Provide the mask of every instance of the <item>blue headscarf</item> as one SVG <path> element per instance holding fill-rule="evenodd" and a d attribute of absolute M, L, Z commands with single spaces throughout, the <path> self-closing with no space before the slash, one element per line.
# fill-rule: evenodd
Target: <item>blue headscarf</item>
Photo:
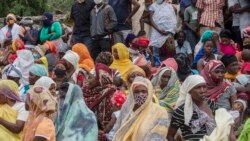
<path fill-rule="evenodd" d="M 89 109 L 85 103 L 83 98 L 83 94 L 81 88 L 77 85 L 69 83 L 63 83 L 60 89 L 62 90 L 66 90 L 67 92 L 66 96 L 64 100 L 60 98 L 59 97 L 57 114 L 55 118 L 56 138 L 56 140 L 63 141 L 61 140 L 68 141 L 97 141 L 98 134 L 98 130 L 97 121 L 95 116 L 93 112 Z"/>
<path fill-rule="evenodd" d="M 44 16 L 48 19 L 44 20 L 43 19 L 43 23 L 44 27 L 50 27 L 53 22 L 53 14 L 52 14 L 48 12 L 44 12 L 43 15 Z"/>
<path fill-rule="evenodd" d="M 38 76 L 42 77 L 43 76 L 48 76 L 48 71 L 44 65 L 38 64 L 33 64 L 30 69 L 30 72 L 35 75 Z"/>

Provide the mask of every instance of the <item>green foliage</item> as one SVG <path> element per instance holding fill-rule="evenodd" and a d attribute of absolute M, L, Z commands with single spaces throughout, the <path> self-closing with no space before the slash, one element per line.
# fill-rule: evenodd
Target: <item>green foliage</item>
<path fill-rule="evenodd" d="M 64 12 L 66 11 L 70 11 L 71 7 L 72 4 L 74 0 L 0 0 L 0 17 L 4 17 L 10 12 L 20 16 L 34 16 L 41 15 L 44 11 L 48 11 L 52 12 L 56 10 L 60 10 Z"/>

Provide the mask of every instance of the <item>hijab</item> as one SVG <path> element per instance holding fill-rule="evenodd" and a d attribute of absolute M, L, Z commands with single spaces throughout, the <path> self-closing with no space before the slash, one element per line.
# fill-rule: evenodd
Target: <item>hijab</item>
<path fill-rule="evenodd" d="M 115 59 L 113 55 L 113 62 L 110 67 L 114 69 L 117 69 L 120 73 L 122 77 L 123 80 L 126 80 L 126 74 L 128 70 L 132 65 L 132 63 L 130 59 L 129 58 L 129 53 L 128 49 L 125 45 L 121 43 L 119 43 L 115 44 L 112 48 L 112 55 L 113 53 L 114 55 L 114 51 L 116 48 L 118 53 L 119 59 Z"/>
<path fill-rule="evenodd" d="M 47 18 L 44 20 L 43 21 L 43 26 L 46 27 L 50 27 L 52 25 L 53 21 L 53 14 L 52 14 L 48 12 L 44 12 L 43 15 L 44 16 Z"/>
<path fill-rule="evenodd" d="M 204 68 L 201 72 L 201 76 L 203 76 L 206 82 L 208 90 L 206 96 L 210 98 L 211 100 L 216 101 L 219 97 L 219 96 L 223 94 L 228 87 L 232 85 L 228 82 L 223 80 L 220 84 L 219 82 L 219 84 L 213 81 L 211 77 L 211 73 L 219 67 L 222 66 L 224 66 L 222 62 L 221 61 L 213 60 L 206 64 Z"/>

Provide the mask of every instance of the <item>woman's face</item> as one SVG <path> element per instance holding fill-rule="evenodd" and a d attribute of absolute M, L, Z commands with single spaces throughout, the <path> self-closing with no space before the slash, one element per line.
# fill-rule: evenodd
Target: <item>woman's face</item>
<path fill-rule="evenodd" d="M 206 92 L 207 92 L 207 88 L 206 83 L 202 83 L 197 85 L 192 89 L 191 90 L 190 92 L 189 92 L 193 100 L 193 101 L 200 102 L 204 100 Z"/>
<path fill-rule="evenodd" d="M 207 54 L 212 54 L 213 52 L 213 42 L 211 41 L 206 41 L 204 45 L 204 52 Z"/>
<path fill-rule="evenodd" d="M 118 51 L 116 48 L 114 48 L 113 53 L 114 58 L 117 60 L 119 60 L 119 56 Z"/>
<path fill-rule="evenodd" d="M 147 87 L 146 87 L 142 85 L 138 85 L 140 86 L 136 86 L 133 90 L 134 97 L 135 103 L 136 105 L 140 106 L 144 104 L 146 100 L 148 95 L 148 91 Z"/>
<path fill-rule="evenodd" d="M 227 66 L 227 70 L 229 74 L 237 74 L 239 71 L 240 67 L 238 62 L 236 61 L 234 62 L 233 62 Z"/>
<path fill-rule="evenodd" d="M 56 93 L 56 85 L 55 84 L 51 84 L 51 85 L 49 89 L 49 90 L 52 96 L 56 97 L 57 96 Z"/>
<path fill-rule="evenodd" d="M 29 81 L 30 85 L 34 85 L 35 83 L 40 77 L 35 75 L 34 74 L 30 72 L 29 75 Z"/>
<path fill-rule="evenodd" d="M 132 74 L 128 76 L 128 81 L 131 85 L 132 83 L 136 77 L 140 76 L 143 77 L 143 74 L 139 72 L 133 72 Z"/>
<path fill-rule="evenodd" d="M 222 82 L 224 77 L 225 71 L 226 70 L 222 68 L 219 68 L 215 69 L 215 70 L 211 72 L 211 76 L 212 80 L 216 83 L 218 83 Z"/>
<path fill-rule="evenodd" d="M 166 86 L 168 85 L 169 80 L 171 76 L 171 72 L 172 71 L 168 70 L 164 72 L 161 78 L 161 80 L 160 84 Z"/>

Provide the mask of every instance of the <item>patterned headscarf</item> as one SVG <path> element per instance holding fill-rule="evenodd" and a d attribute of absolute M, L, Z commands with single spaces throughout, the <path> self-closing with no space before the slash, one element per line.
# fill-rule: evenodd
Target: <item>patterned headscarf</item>
<path fill-rule="evenodd" d="M 213 100 L 213 101 L 217 101 L 218 97 L 224 93 L 225 89 L 226 89 L 230 86 L 232 85 L 229 82 L 225 81 L 223 81 L 219 84 L 213 81 L 211 77 L 211 73 L 219 67 L 224 66 L 222 62 L 221 61 L 213 60 L 209 62 L 208 62 L 205 66 L 201 73 L 201 76 L 203 76 L 206 82 L 208 90 L 206 94 L 206 96 Z"/>
<path fill-rule="evenodd" d="M 15 53 L 18 49 L 19 50 L 25 49 L 24 42 L 23 41 L 19 39 L 14 39 L 16 40 L 13 40 L 12 44 L 12 48 Z"/>

